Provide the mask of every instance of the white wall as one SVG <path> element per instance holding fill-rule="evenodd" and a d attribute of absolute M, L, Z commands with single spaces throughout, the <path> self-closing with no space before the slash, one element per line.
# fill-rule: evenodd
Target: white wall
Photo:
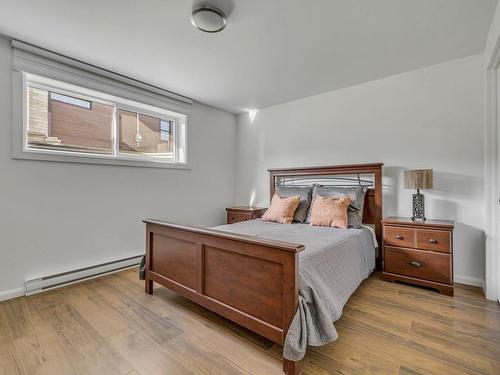
<path fill-rule="evenodd" d="M 498 47 L 500 38 L 500 1 L 497 5 L 490 27 L 488 35 L 486 42 L 484 54 L 485 56 L 485 62 L 488 67 L 493 61 L 494 56 L 497 52 Z"/>
<path fill-rule="evenodd" d="M 498 102 L 500 89 L 497 67 L 499 62 L 500 38 L 500 3 L 498 3 L 490 28 L 485 48 L 486 103 L 485 108 L 486 115 L 485 128 L 485 222 L 486 244 L 485 293 L 487 298 L 494 300 L 500 300 L 500 242 L 499 238 L 500 228 L 500 213 L 499 198 L 500 194 L 499 185 L 500 167 L 498 151 L 498 139 L 497 135 L 499 130 Z"/>
<path fill-rule="evenodd" d="M 484 63 L 482 54 L 468 57 L 299 100 L 259 110 L 252 122 L 246 114 L 238 116 L 237 144 L 239 155 L 236 179 L 236 196 L 238 203 L 252 203 L 267 206 L 269 197 L 267 168 L 373 162 L 384 162 L 384 215 L 410 216 L 412 191 L 403 189 L 402 170 L 409 168 L 434 168 L 435 188 L 425 193 L 427 202 L 427 217 L 456 220 L 454 268 L 456 281 L 481 283 L 484 278 L 483 162 L 484 106 Z"/>
<path fill-rule="evenodd" d="M 196 103 L 194 104 L 189 128 L 189 158 L 191 170 L 182 170 L 14 160 L 11 157 L 11 43 L 5 38 L 0 39 L 0 293 L 22 287 L 25 279 L 50 273 L 63 271 L 139 254 L 144 251 L 144 231 L 143 218 L 155 218 L 196 225 L 215 225 L 225 222 L 225 207 L 233 203 L 234 185 L 236 118 L 231 114 Z M 33 196 L 34 189 L 39 199 L 26 199 Z"/>

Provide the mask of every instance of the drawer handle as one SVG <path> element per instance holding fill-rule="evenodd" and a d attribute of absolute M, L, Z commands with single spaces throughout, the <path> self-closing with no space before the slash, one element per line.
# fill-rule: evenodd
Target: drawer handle
<path fill-rule="evenodd" d="M 430 240 L 429 238 L 429 242 L 432 244 L 436 244 L 439 242 L 435 239 L 431 238 Z"/>
<path fill-rule="evenodd" d="M 411 261 L 410 260 L 409 265 L 416 268 L 420 268 L 421 267 L 421 263 L 420 263 L 416 261 Z"/>
<path fill-rule="evenodd" d="M 401 235 L 397 234 L 396 233 L 395 238 L 399 240 L 403 240 L 403 237 Z"/>

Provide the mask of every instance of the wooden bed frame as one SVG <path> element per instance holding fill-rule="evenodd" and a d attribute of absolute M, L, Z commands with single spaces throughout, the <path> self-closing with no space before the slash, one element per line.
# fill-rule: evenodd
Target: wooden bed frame
<path fill-rule="evenodd" d="M 145 293 L 153 294 L 153 282 L 156 282 L 205 307 L 210 310 L 267 338 L 280 345 L 284 344 L 287 332 L 298 307 L 298 286 L 299 252 L 305 249 L 303 245 L 265 239 L 204 228 L 184 226 L 153 220 L 143 220 L 146 224 L 146 258 Z M 382 213 L 382 163 L 371 164 L 349 165 L 306 168 L 270 169 L 271 197 L 273 196 L 277 178 L 357 174 L 373 174 L 375 187 L 366 193 L 363 223 L 375 224 L 376 234 L 380 245 L 382 229 L 381 225 Z M 300 373 L 298 363 L 283 358 L 283 371 L 288 375 Z M 378 256 L 377 265 L 381 265 L 381 255 Z"/>

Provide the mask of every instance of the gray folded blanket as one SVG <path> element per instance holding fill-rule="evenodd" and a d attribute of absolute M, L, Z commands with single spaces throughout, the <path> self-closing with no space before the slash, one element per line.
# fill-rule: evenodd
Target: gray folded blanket
<path fill-rule="evenodd" d="M 145 280 L 145 272 L 146 268 L 145 255 L 144 255 L 141 260 L 139 270 L 139 279 L 141 280 Z"/>

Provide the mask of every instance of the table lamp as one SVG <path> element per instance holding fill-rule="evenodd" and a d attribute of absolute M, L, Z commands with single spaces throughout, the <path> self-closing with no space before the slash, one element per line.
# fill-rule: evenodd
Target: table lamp
<path fill-rule="evenodd" d="M 413 195 L 413 214 L 411 218 L 413 220 L 420 220 L 425 221 L 425 204 L 424 195 L 420 193 L 420 190 L 428 189 L 432 189 L 433 185 L 433 169 L 423 169 L 419 170 L 404 170 L 404 184 L 405 189 L 416 189 L 417 193 Z"/>

